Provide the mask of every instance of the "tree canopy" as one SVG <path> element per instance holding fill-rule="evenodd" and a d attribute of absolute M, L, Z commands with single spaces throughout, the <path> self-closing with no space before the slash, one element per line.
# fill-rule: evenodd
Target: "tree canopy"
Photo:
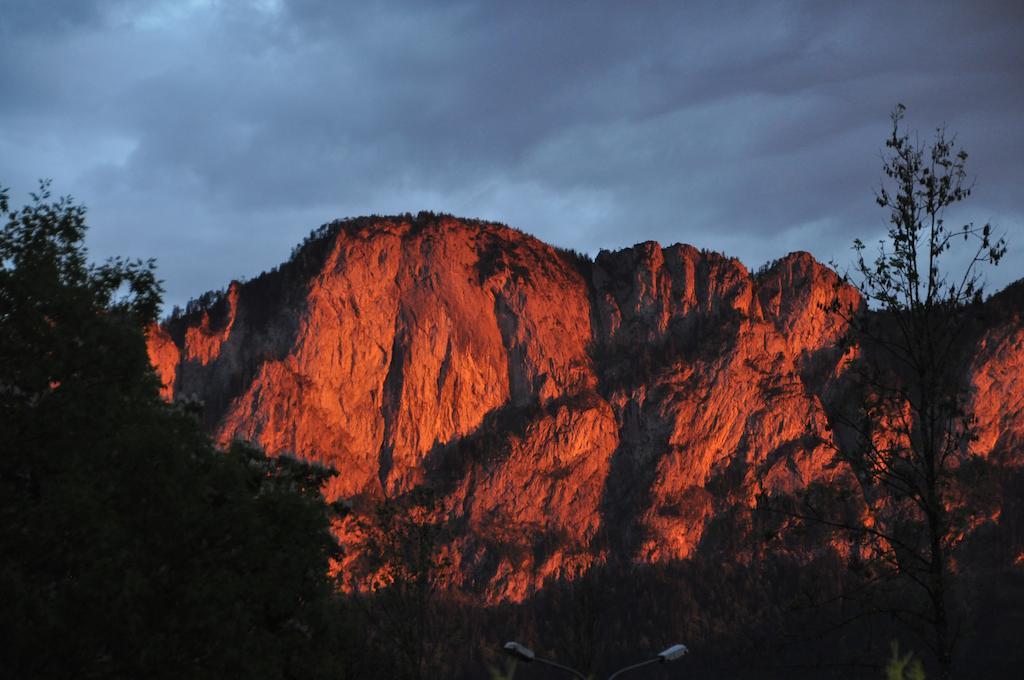
<path fill-rule="evenodd" d="M 0 675 L 7 677 L 343 677 L 352 644 L 341 602 L 327 572 L 338 547 L 329 530 L 332 511 L 319 492 L 331 472 L 287 457 L 270 458 L 246 444 L 219 450 L 202 429 L 192 407 L 162 403 L 145 348 L 145 333 L 158 314 L 161 290 L 152 262 L 114 259 L 100 265 L 90 264 L 85 246 L 85 209 L 69 198 L 52 199 L 45 181 L 24 209 L 9 211 L 9 192 L 0 189 L 0 211 L 7 220 L 0 234 L 0 593 L 4 611 L 0 619 Z"/>

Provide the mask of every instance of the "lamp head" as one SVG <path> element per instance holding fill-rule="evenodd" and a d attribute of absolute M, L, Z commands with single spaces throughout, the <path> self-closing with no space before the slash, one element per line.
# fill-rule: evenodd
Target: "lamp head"
<path fill-rule="evenodd" d="M 535 657 L 535 653 L 529 648 L 514 641 L 509 641 L 504 646 L 505 651 L 512 656 L 518 659 L 528 662 L 532 662 Z"/>
<path fill-rule="evenodd" d="M 682 644 L 676 644 L 659 653 L 658 656 L 662 662 L 674 661 L 680 658 L 689 652 L 688 648 Z"/>

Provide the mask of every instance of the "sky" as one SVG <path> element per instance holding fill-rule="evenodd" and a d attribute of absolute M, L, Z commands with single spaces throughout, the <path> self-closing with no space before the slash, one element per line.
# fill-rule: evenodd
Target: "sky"
<path fill-rule="evenodd" d="M 1009 237 L 1010 253 L 988 277 L 991 290 L 1024 276 L 1024 2 L 632 2 L 604 1 L 399 2 L 280 0 L 0 0 L 0 182 L 23 204 L 40 177 L 89 207 L 91 256 L 156 257 L 168 307 L 277 265 L 311 229 L 337 218 L 427 210 L 508 223 L 553 244 L 594 254 L 648 240 L 689 243 L 737 257 L 752 269 L 794 250 L 810 250 L 820 261 L 850 262 L 853 237 L 872 243 L 886 233 L 886 214 L 874 203 L 890 113 L 898 102 L 907 106 L 906 123 L 927 141 L 937 126 L 945 126 L 966 150 L 975 192 L 949 219 L 989 223 Z"/>

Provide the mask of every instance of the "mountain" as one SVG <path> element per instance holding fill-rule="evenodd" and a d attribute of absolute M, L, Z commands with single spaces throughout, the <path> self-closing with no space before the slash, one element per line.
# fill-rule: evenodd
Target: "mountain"
<path fill-rule="evenodd" d="M 557 579 L 571 579 L 609 561 L 667 565 L 736 541 L 736 526 L 720 520 L 739 508 L 751 508 L 760 490 L 788 491 L 817 479 L 843 483 L 820 439 L 833 437 L 834 407 L 846 394 L 848 368 L 858 355 L 840 343 L 846 325 L 822 307 L 837 294 L 844 305 L 860 306 L 859 293 L 806 253 L 792 253 L 752 274 L 736 259 L 684 245 L 665 247 L 651 241 L 588 259 L 504 226 L 423 214 L 332 222 L 316 232 L 280 268 L 202 299 L 150 331 L 149 350 L 168 399 L 197 398 L 218 440 L 247 439 L 274 453 L 290 452 L 338 469 L 326 492 L 357 507 L 425 485 L 437 491 L 453 533 L 446 548 L 450 584 L 486 603 L 520 602 Z M 967 372 L 981 430 L 973 452 L 1015 467 L 1024 461 L 1024 328 L 1019 284 L 992 299 L 970 341 L 976 343 Z M 976 527 L 978 531 L 1010 521 L 996 513 Z M 354 568 L 361 555 L 353 546 L 347 563 Z M 1017 523 L 1012 545 L 1021 546 Z"/>

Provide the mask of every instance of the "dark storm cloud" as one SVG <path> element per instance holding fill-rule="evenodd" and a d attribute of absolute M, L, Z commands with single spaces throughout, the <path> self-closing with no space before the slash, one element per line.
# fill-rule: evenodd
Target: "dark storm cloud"
<path fill-rule="evenodd" d="M 908 123 L 925 131 L 943 122 L 959 133 L 980 178 L 966 216 L 1019 230 L 1024 212 L 1020 195 L 1024 54 L 1019 37 L 1024 19 L 1014 3 L 803 3 L 437 2 L 375 3 L 178 0 L 163 2 L 0 2 L 0 180 L 24 191 L 37 176 L 48 176 L 91 206 L 95 254 L 158 255 L 172 303 L 277 263 L 311 227 L 340 216 L 430 209 L 505 221 L 552 242 L 594 252 L 643 240 L 684 241 L 734 254 L 753 267 L 796 248 L 841 261 L 853 236 L 872 237 L 884 230 L 884 217 L 871 203 L 889 111 L 898 100 L 909 105 Z M 1024 229 L 996 281 L 1001 284 L 1024 274 Z"/>

